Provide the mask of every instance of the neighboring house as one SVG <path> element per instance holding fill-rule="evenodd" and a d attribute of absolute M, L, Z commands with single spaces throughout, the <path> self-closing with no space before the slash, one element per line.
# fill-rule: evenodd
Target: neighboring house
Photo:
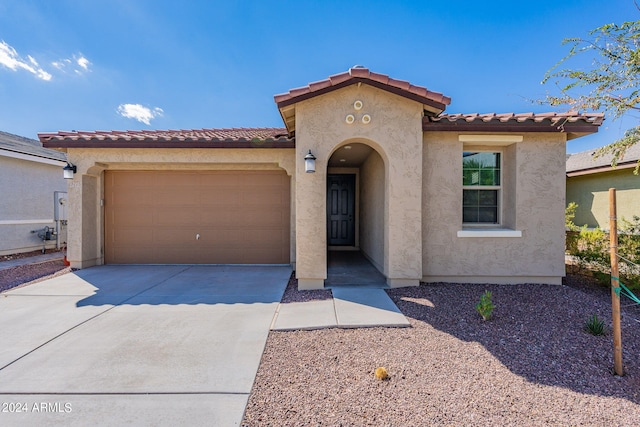
<path fill-rule="evenodd" d="M 56 204 L 66 193 L 66 183 L 63 177 L 62 168 L 66 165 L 65 154 L 54 150 L 43 148 L 39 141 L 3 132 L 0 132 L 0 193 L 2 197 L 0 204 L 0 255 L 27 252 L 43 248 L 43 242 L 49 249 L 61 243 L 56 238 L 65 238 L 59 234 L 50 233 L 51 240 L 43 241 L 34 230 L 40 230 L 47 226 L 53 232 L 63 224 L 56 223 L 55 218 L 57 209 Z M 61 228 L 60 233 L 65 233 Z"/>
<path fill-rule="evenodd" d="M 633 173 L 635 167 L 640 159 L 640 144 L 635 144 L 628 149 L 615 168 L 611 167 L 612 155 L 594 157 L 597 150 L 593 150 L 567 155 L 566 170 L 567 203 L 574 202 L 578 204 L 574 223 L 579 226 L 598 227 L 609 230 L 609 188 L 616 188 L 617 202 L 617 219 L 625 218 L 630 221 L 633 216 L 640 216 L 640 176 Z"/>
<path fill-rule="evenodd" d="M 73 267 L 81 268 L 106 263 L 259 263 L 294 265 L 300 289 L 322 288 L 327 274 L 327 251 L 334 249 L 359 250 L 384 274 L 390 287 L 418 285 L 420 281 L 437 282 L 560 283 L 564 275 L 565 141 L 598 131 L 603 114 L 442 114 L 451 99 L 441 94 L 355 66 L 351 70 L 274 97 L 286 128 L 212 129 L 169 131 L 56 132 L 38 134 L 45 147 L 64 150 L 78 171 L 69 186 L 69 259 Z M 305 173 L 305 157 L 315 156 L 315 173 Z"/>

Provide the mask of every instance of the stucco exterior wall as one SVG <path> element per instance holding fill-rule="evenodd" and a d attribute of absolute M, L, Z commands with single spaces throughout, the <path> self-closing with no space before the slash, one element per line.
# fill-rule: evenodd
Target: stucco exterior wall
<path fill-rule="evenodd" d="M 470 148 L 459 141 L 458 133 L 428 132 L 424 136 L 423 166 L 425 171 L 423 193 L 424 204 L 423 215 L 423 269 L 425 281 L 497 283 L 560 283 L 564 273 L 564 213 L 565 187 L 564 182 L 565 134 L 524 133 L 522 141 L 499 147 L 478 147 L 494 150 L 501 150 L 503 154 L 502 197 L 503 228 L 522 232 L 520 237 L 458 237 L 458 232 L 462 230 L 462 151 Z"/>
<path fill-rule="evenodd" d="M 630 221 L 634 215 L 640 216 L 640 176 L 633 175 L 633 168 L 629 168 L 580 176 L 568 177 L 566 183 L 567 203 L 574 202 L 579 205 L 573 222 L 579 226 L 598 227 L 609 230 L 609 188 L 616 188 L 617 208 L 617 215 L 619 219 L 624 218 Z"/>
<path fill-rule="evenodd" d="M 165 149 L 146 149 L 70 148 L 67 153 L 69 161 L 77 166 L 77 173 L 68 183 L 69 212 L 68 247 L 67 257 L 73 268 L 82 268 L 104 264 L 104 223 L 102 203 L 104 196 L 104 187 L 103 172 L 107 170 L 208 170 L 231 169 L 236 170 L 273 169 L 284 169 L 291 178 L 292 204 L 295 191 L 295 161 L 293 149 Z M 295 209 L 292 208 L 291 247 L 292 262 L 295 266 Z"/>
<path fill-rule="evenodd" d="M 360 180 L 360 211 L 362 212 L 360 226 L 360 248 L 362 252 L 380 271 L 384 271 L 384 235 L 385 177 L 384 164 L 382 158 L 374 151 L 369 156 L 365 162 L 361 167 Z"/>
<path fill-rule="evenodd" d="M 297 163 L 296 201 L 297 259 L 296 273 L 300 289 L 322 288 L 326 277 L 326 187 L 327 161 L 338 146 L 353 142 L 364 143 L 374 148 L 385 161 L 385 198 L 384 273 L 390 286 L 417 285 L 422 275 L 422 242 L 420 238 L 422 197 L 421 187 L 422 167 L 420 156 L 422 140 L 421 118 L 423 109 L 421 104 L 364 84 L 359 84 L 343 88 L 299 102 L 296 106 L 296 159 L 302 159 L 310 149 L 316 157 L 316 174 L 305 174 L 303 161 Z M 354 114 L 355 122 L 349 125 L 345 119 L 348 114 Z M 363 102 L 362 110 L 355 110 L 354 103 L 357 99 Z M 366 113 L 372 119 L 367 125 L 361 121 Z"/>
<path fill-rule="evenodd" d="M 54 214 L 54 195 L 56 191 L 63 192 L 67 191 L 65 179 L 63 179 L 61 166 L 47 164 L 26 160 L 0 156 L 0 193 L 3 199 L 0 203 L 0 254 L 7 254 L 25 252 L 42 249 L 43 243 L 32 230 L 41 229 L 46 226 L 55 229 Z M 52 248 L 56 246 L 56 240 L 47 241 L 46 248 Z"/>

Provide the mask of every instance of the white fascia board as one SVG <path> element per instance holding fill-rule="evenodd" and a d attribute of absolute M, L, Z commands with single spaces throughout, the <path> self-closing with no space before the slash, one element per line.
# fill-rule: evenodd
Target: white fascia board
<path fill-rule="evenodd" d="M 52 165 L 62 167 L 66 166 L 67 162 L 38 156 L 22 153 L 17 152 L 4 149 L 0 149 L 0 155 L 2 156 L 40 163 Z"/>

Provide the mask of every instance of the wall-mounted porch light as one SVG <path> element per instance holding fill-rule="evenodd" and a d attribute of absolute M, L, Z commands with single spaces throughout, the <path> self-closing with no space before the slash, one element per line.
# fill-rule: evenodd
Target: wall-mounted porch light
<path fill-rule="evenodd" d="M 67 162 L 67 164 L 63 169 L 63 175 L 64 179 L 73 179 L 74 175 L 77 171 L 77 167 Z"/>
<path fill-rule="evenodd" d="M 315 171 L 315 162 L 316 158 L 312 153 L 310 149 L 308 153 L 304 158 L 305 160 L 305 169 L 306 173 L 314 173 Z"/>

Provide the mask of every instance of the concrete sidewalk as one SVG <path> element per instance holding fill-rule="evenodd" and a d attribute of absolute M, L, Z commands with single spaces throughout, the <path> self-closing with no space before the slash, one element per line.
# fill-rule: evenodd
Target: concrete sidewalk
<path fill-rule="evenodd" d="M 377 327 L 409 327 L 410 323 L 400 311 L 383 289 L 354 286 L 350 287 L 332 287 L 333 299 L 325 300 L 279 304 L 271 329 L 276 331 L 297 330 L 303 329 L 307 330 L 337 327 L 342 328 Z"/>

